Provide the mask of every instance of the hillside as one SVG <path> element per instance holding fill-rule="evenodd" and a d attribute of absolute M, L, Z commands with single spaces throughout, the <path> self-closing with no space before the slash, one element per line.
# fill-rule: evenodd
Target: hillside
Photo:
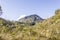
<path fill-rule="evenodd" d="M 55 15 L 47 19 L 42 22 L 35 22 L 37 23 L 33 26 L 31 26 L 27 24 L 22 24 L 19 22 L 14 22 L 8 21 L 4 19 L 0 18 L 0 40 L 60 40 L 60 10 L 56 10 L 55 13 Z M 7 27 L 7 25 L 8 25 L 8 26 Z"/>

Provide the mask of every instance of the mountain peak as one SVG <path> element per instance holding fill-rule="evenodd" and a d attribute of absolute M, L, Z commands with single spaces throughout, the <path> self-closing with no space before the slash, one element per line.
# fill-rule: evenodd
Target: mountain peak
<path fill-rule="evenodd" d="M 37 15 L 35 14 L 27 16 L 26 16 L 23 18 L 19 19 L 19 22 L 24 23 L 32 23 L 41 22 L 45 19 L 43 19 Z"/>

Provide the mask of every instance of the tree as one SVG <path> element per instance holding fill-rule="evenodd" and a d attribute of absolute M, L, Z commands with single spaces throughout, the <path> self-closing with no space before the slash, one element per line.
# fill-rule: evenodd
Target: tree
<path fill-rule="evenodd" d="M 2 14 L 2 10 L 0 5 L 0 17 Z"/>
<path fill-rule="evenodd" d="M 55 11 L 55 14 L 60 14 L 60 9 L 59 9 Z"/>

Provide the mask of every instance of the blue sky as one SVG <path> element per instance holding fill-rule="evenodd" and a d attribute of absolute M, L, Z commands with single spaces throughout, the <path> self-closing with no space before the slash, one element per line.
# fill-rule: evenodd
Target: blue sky
<path fill-rule="evenodd" d="M 54 15 L 54 11 L 57 9 L 60 9 L 60 0 L 0 0 L 0 5 L 2 6 L 3 14 L 2 13 L 1 17 L 9 20 L 15 20 L 19 18 L 21 16 L 27 15 L 25 16 L 29 15 L 36 14 L 45 19 L 50 17 Z"/>

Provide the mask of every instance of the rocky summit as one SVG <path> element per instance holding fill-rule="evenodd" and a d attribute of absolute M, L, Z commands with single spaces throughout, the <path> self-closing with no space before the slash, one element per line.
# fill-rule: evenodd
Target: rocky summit
<path fill-rule="evenodd" d="M 31 23 L 29 24 L 33 23 L 32 24 L 37 22 L 41 22 L 45 19 L 43 19 L 39 16 L 35 14 L 27 16 L 26 16 L 23 18 L 19 19 L 19 22 L 24 23 Z"/>

